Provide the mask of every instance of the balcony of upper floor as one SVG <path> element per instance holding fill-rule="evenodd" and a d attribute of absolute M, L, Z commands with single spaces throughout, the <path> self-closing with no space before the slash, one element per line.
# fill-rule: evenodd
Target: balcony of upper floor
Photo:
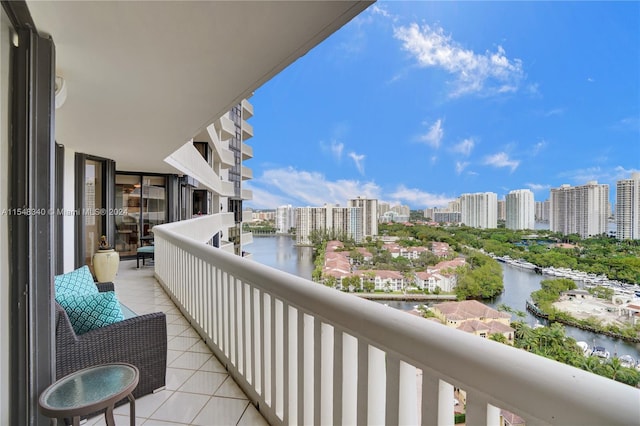
<path fill-rule="evenodd" d="M 243 142 L 242 145 L 242 160 L 244 161 L 253 158 L 253 148 L 249 145 Z"/>
<path fill-rule="evenodd" d="M 242 189 L 241 194 L 242 199 L 247 201 L 253 199 L 253 191 L 248 189 Z"/>
<path fill-rule="evenodd" d="M 246 245 L 253 243 L 253 234 L 250 232 L 243 232 L 241 235 L 241 243 L 243 247 Z"/>
<path fill-rule="evenodd" d="M 241 174 L 242 180 L 246 180 L 253 179 L 253 172 L 251 168 L 244 166 L 242 166 L 242 170 Z"/>
<path fill-rule="evenodd" d="M 235 163 L 234 154 L 229 150 L 227 141 L 221 141 L 218 135 L 215 124 L 211 123 L 206 129 L 207 139 L 211 148 L 212 155 L 214 156 L 214 161 L 220 164 L 222 168 L 231 168 Z"/>
<path fill-rule="evenodd" d="M 243 210 L 242 215 L 242 221 L 243 223 L 247 223 L 251 222 L 253 218 L 252 217 L 253 212 L 250 210 Z"/>
<path fill-rule="evenodd" d="M 214 123 L 215 128 L 218 133 L 219 140 L 228 140 L 236 135 L 236 128 L 235 124 L 229 116 L 229 113 L 227 112 L 218 119 Z"/>
<path fill-rule="evenodd" d="M 244 120 L 247 120 L 253 117 L 254 111 L 253 105 L 246 99 L 243 99 L 241 103 L 242 111 L 242 115 Z"/>
<path fill-rule="evenodd" d="M 243 120 L 242 123 L 242 136 L 243 140 L 247 140 L 253 137 L 254 133 L 253 126 L 247 122 Z"/>

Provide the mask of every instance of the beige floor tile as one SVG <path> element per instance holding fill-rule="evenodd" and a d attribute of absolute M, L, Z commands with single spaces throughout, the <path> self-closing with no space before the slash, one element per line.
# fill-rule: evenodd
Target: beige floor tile
<path fill-rule="evenodd" d="M 180 392 L 186 392 L 204 394 L 211 396 L 213 395 L 223 382 L 227 379 L 228 375 L 221 373 L 216 373 L 200 371 L 197 371 L 185 381 L 183 385 L 177 390 Z"/>
<path fill-rule="evenodd" d="M 180 369 L 168 367 L 166 375 L 166 390 L 176 390 L 181 387 L 184 383 L 194 372 L 193 370 Z"/>
<path fill-rule="evenodd" d="M 216 372 L 226 372 L 227 371 L 225 367 L 220 362 L 216 357 L 213 356 L 199 369 L 203 371 Z"/>
<path fill-rule="evenodd" d="M 172 361 L 169 365 L 174 368 L 180 368 L 194 370 L 199 370 L 212 356 L 211 354 L 191 352 L 183 352 L 179 357 Z"/>
<path fill-rule="evenodd" d="M 195 425 L 215 426 L 220 425 L 226 426 L 231 425 L 236 425 L 242 416 L 249 402 L 243 400 L 223 398 L 216 397 L 212 397 L 197 416 L 192 422 Z"/>
<path fill-rule="evenodd" d="M 222 385 L 218 388 L 214 394 L 215 396 L 242 399 L 248 400 L 247 396 L 246 396 L 242 390 L 229 375 Z"/>
<path fill-rule="evenodd" d="M 164 390 L 144 396 L 136 400 L 136 417 L 147 418 L 161 406 L 174 392 L 170 390 Z M 128 415 L 129 411 L 128 404 L 116 408 L 114 413 L 122 415 Z"/>
<path fill-rule="evenodd" d="M 210 397 L 206 395 L 202 395 L 177 392 L 172 395 L 152 414 L 150 418 L 155 420 L 170 421 L 189 424 L 209 401 Z"/>
<path fill-rule="evenodd" d="M 168 349 L 185 351 L 195 345 L 199 340 L 194 338 L 179 336 L 173 337 L 168 337 Z"/>

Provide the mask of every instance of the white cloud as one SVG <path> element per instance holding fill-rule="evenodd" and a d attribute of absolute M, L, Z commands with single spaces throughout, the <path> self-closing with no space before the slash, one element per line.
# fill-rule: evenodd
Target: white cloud
<path fill-rule="evenodd" d="M 391 198 L 397 203 L 408 204 L 415 208 L 418 207 L 424 207 L 443 206 L 455 199 L 452 197 L 448 197 L 442 194 L 433 194 L 414 188 L 408 188 L 401 184 L 396 190 L 387 196 Z"/>
<path fill-rule="evenodd" d="M 547 185 L 531 183 L 527 183 L 524 185 L 534 192 L 547 191 L 551 188 L 551 185 Z"/>
<path fill-rule="evenodd" d="M 258 178 L 251 180 L 251 186 L 254 191 L 254 200 L 247 204 L 264 206 L 264 208 L 273 208 L 283 204 L 291 204 L 297 206 L 321 206 L 327 203 L 346 205 L 346 200 L 360 196 L 380 199 L 381 190 L 379 186 L 373 182 L 362 182 L 355 180 L 344 180 L 330 181 L 321 173 L 317 172 L 301 171 L 290 167 L 267 170 Z M 275 204 L 265 206 L 264 202 L 269 201 L 269 197 L 260 195 L 262 193 L 270 194 Z"/>
<path fill-rule="evenodd" d="M 575 185 L 582 185 L 589 181 L 598 181 L 598 183 L 607 183 L 611 185 L 615 185 L 615 182 L 622 179 L 628 179 L 632 173 L 640 171 L 637 169 L 627 169 L 621 166 L 618 166 L 610 168 L 603 168 L 599 166 L 573 170 L 564 172 L 559 174 L 558 177 L 570 179 Z"/>
<path fill-rule="evenodd" d="M 403 49 L 407 51 L 414 56 L 420 66 L 441 68 L 455 76 L 455 89 L 450 95 L 454 97 L 472 93 L 479 93 L 487 95 L 517 91 L 525 77 L 521 59 L 508 59 L 502 46 L 498 46 L 497 51 L 479 54 L 464 48 L 445 33 L 441 27 L 419 26 L 416 22 L 407 26 L 402 26 L 395 29 L 394 36 L 403 43 Z"/>
<path fill-rule="evenodd" d="M 470 163 L 468 162 L 463 162 L 457 161 L 455 167 L 456 172 L 459 176 L 461 174 Z"/>
<path fill-rule="evenodd" d="M 519 166 L 520 160 L 510 160 L 508 154 L 504 152 L 501 152 L 485 157 L 484 164 L 499 168 L 508 167 L 510 168 L 512 172 Z"/>
<path fill-rule="evenodd" d="M 474 139 L 468 138 L 462 141 L 458 144 L 453 147 L 452 150 L 465 156 L 469 156 L 475 145 Z"/>
<path fill-rule="evenodd" d="M 355 152 L 351 152 L 348 154 L 350 158 L 352 158 L 354 162 L 356 167 L 361 175 L 364 175 L 364 166 L 363 161 L 364 163 L 365 155 L 363 154 L 356 154 Z"/>
<path fill-rule="evenodd" d="M 442 126 L 442 119 L 438 119 L 429 129 L 429 130 L 426 134 L 419 136 L 418 140 L 425 143 L 433 148 L 438 149 L 441 143 L 444 133 Z"/>

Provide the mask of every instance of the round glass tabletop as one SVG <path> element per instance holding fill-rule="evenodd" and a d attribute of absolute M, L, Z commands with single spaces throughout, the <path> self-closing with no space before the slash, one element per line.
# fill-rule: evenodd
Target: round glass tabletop
<path fill-rule="evenodd" d="M 54 412 L 73 411 L 87 409 L 94 407 L 106 406 L 117 401 L 126 396 L 134 389 L 139 380 L 137 368 L 128 364 L 118 363 L 90 367 L 73 373 L 54 383 L 44 391 L 40 398 L 40 405 L 44 411 Z M 84 415 L 84 412 L 77 415 Z"/>

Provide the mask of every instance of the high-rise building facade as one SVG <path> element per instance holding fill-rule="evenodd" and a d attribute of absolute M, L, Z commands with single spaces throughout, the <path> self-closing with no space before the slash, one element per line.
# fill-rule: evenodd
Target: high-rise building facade
<path fill-rule="evenodd" d="M 617 238 L 621 240 L 630 239 L 640 239 L 640 173 L 636 172 L 631 175 L 630 179 L 626 179 L 617 181 L 616 190 L 616 208 Z"/>
<path fill-rule="evenodd" d="M 362 209 L 362 222 L 363 226 L 362 235 L 365 237 L 369 236 L 373 237 L 378 235 L 378 199 L 370 199 L 359 197 L 355 199 L 350 199 L 348 203 L 348 207 L 358 207 Z"/>
<path fill-rule="evenodd" d="M 289 233 L 292 228 L 296 227 L 296 209 L 289 205 L 285 205 L 277 207 L 275 214 L 275 226 L 277 230 L 277 233 Z"/>
<path fill-rule="evenodd" d="M 504 200 L 498 200 L 497 203 L 497 220 L 501 220 L 506 221 L 506 201 Z"/>
<path fill-rule="evenodd" d="M 541 202 L 537 201 L 535 203 L 535 220 L 539 222 L 549 222 L 550 210 L 550 201 L 546 200 Z"/>
<path fill-rule="evenodd" d="M 352 239 L 357 243 L 361 243 L 363 239 L 363 223 L 362 208 L 358 207 L 341 207 L 328 204 L 322 207 L 305 207 L 296 209 L 296 244 L 301 245 L 310 245 L 312 242 L 310 237 L 314 231 L 325 232 L 331 237 L 344 237 Z"/>
<path fill-rule="evenodd" d="M 462 194 L 460 198 L 461 210 L 461 220 L 464 225 L 477 228 L 497 228 L 497 194 L 490 192 L 482 193 Z"/>
<path fill-rule="evenodd" d="M 535 205 L 533 192 L 527 189 L 521 189 L 519 190 L 510 191 L 505 200 L 506 218 L 506 228 L 515 230 L 534 229 L 535 225 Z"/>
<path fill-rule="evenodd" d="M 605 184 L 599 184 L 595 181 L 591 181 L 584 185 L 573 187 L 565 184 L 558 188 L 551 188 L 550 205 L 550 230 L 564 235 L 577 234 L 584 238 L 606 234 L 608 229 L 609 205 L 609 186 Z"/>

